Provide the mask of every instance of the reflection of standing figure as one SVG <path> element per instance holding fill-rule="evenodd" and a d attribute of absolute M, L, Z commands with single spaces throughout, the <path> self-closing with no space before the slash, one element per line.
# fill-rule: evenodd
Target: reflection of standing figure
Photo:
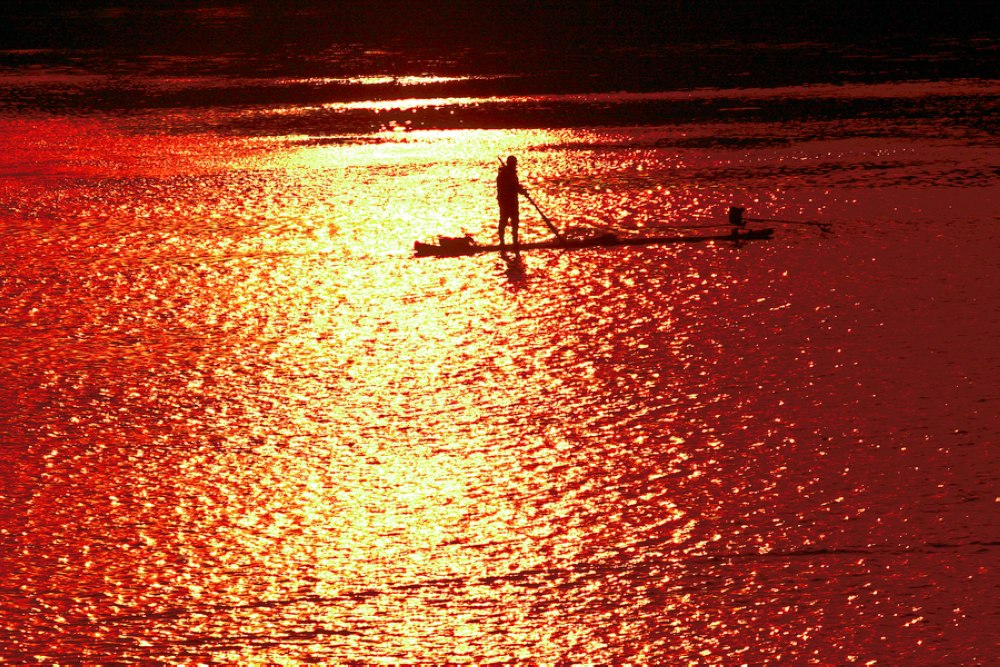
<path fill-rule="evenodd" d="M 509 156 L 505 164 L 499 168 L 496 181 L 497 191 L 497 196 L 500 212 L 499 229 L 499 244 L 502 250 L 505 246 L 505 232 L 508 222 L 510 223 L 512 240 L 515 251 L 519 249 L 518 229 L 519 223 L 518 194 L 528 195 L 525 189 L 520 185 L 517 173 L 517 157 Z"/>

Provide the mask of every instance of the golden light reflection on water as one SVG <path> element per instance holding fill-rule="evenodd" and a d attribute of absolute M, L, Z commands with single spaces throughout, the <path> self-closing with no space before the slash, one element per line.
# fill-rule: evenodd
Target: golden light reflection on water
<path fill-rule="evenodd" d="M 565 93 L 470 97 L 421 97 L 333 102 L 318 106 L 288 107 L 270 110 L 269 113 L 298 113 L 319 108 L 334 110 L 348 110 L 363 109 L 383 111 L 391 110 L 402 111 L 418 108 L 469 107 L 494 104 L 551 104 L 569 103 L 583 105 L 625 105 L 648 102 L 728 100 L 750 102 L 771 99 L 904 99 L 954 95 L 987 97 L 996 95 L 998 88 L 996 81 L 980 79 L 904 82 L 841 85 L 829 84 L 718 89 L 714 88 L 645 92 L 623 92 L 572 94 Z M 397 83 L 407 85 L 453 81 L 462 79 L 439 77 L 404 77 L 397 79 L 382 77 L 370 77 L 356 80 L 360 83 Z"/>
<path fill-rule="evenodd" d="M 417 86 L 431 84 L 449 83 L 474 80 L 487 80 L 505 78 L 501 75 L 491 76 L 449 76 L 427 75 L 407 75 L 403 76 L 383 75 L 371 75 L 369 76 L 335 77 L 317 77 L 286 79 L 278 79 L 274 83 L 282 84 L 291 83 L 295 84 L 304 83 L 321 85 L 330 83 L 347 84 L 378 85 L 393 84 L 401 86 Z"/>
<path fill-rule="evenodd" d="M 463 660 L 781 662 L 784 657 L 844 663 L 932 640 L 945 622 L 975 625 L 943 608 L 918 611 L 936 624 L 915 623 L 910 598 L 927 586 L 958 603 L 927 574 L 951 558 L 950 584 L 975 571 L 975 554 L 935 551 L 897 504 L 909 502 L 948 513 L 953 496 L 936 505 L 912 489 L 932 482 L 898 425 L 943 408 L 921 398 L 926 381 L 895 383 L 865 361 L 872 353 L 920 355 L 902 331 L 916 325 L 927 341 L 949 337 L 925 312 L 909 313 L 885 294 L 898 275 L 950 263 L 907 235 L 888 249 L 878 234 L 822 239 L 784 235 L 774 243 L 526 254 L 518 290 L 498 257 L 412 260 L 412 240 L 470 231 L 483 240 L 493 235 L 495 155 L 519 154 L 528 186 L 562 227 L 587 222 L 652 226 L 696 214 L 715 217 L 738 195 L 776 215 L 810 207 L 811 180 L 786 190 L 742 182 L 748 165 L 835 161 L 837 156 L 784 149 L 659 150 L 657 140 L 712 134 L 717 127 L 628 130 L 384 132 L 364 142 L 251 141 L 196 177 L 137 178 L 68 187 L 46 201 L 87 226 L 14 227 L 6 232 L 17 283 L 5 282 L 6 399 L 3 506 L 26 509 L 3 528 L 5 591 L 18 658 L 259 662 Z M 927 370 L 928 377 L 954 377 L 953 356 Z M 896 568 L 896 588 L 887 594 L 877 573 Z M 547 233 L 526 207 L 525 235 Z M 962 246 L 962 256 L 986 258 L 978 239 Z M 858 386 L 899 397 L 897 403 L 858 394 Z M 886 634 L 885 648 L 862 636 L 868 626 Z M 947 303 L 954 283 L 933 293 Z M 931 442 L 955 438 L 930 430 Z"/>

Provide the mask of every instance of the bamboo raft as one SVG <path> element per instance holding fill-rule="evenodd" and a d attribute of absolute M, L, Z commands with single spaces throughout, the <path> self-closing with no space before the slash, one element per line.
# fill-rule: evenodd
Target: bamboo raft
<path fill-rule="evenodd" d="M 731 233 L 716 235 L 684 235 L 629 237 L 622 237 L 609 233 L 583 239 L 557 239 L 519 244 L 517 251 L 546 249 L 567 250 L 593 248 L 635 247 L 667 244 L 715 242 L 738 242 L 770 239 L 773 234 L 773 228 L 765 228 L 750 230 L 735 227 Z M 496 252 L 514 252 L 515 248 L 510 245 L 503 246 L 496 244 L 480 245 L 468 236 L 463 237 L 440 237 L 437 244 L 418 241 L 414 243 L 414 254 L 419 257 L 454 257 Z"/>

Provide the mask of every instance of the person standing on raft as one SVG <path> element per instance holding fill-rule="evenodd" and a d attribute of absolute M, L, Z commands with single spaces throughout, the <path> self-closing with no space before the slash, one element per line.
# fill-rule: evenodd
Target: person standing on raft
<path fill-rule="evenodd" d="M 519 225 L 519 217 L 518 194 L 527 196 L 527 192 L 520 184 L 517 172 L 517 157 L 509 156 L 505 164 L 499 168 L 496 181 L 497 193 L 500 215 L 498 231 L 499 235 L 499 244 L 502 252 L 505 248 L 505 231 L 508 224 L 510 224 L 513 247 L 516 253 L 519 249 L 518 229 Z"/>

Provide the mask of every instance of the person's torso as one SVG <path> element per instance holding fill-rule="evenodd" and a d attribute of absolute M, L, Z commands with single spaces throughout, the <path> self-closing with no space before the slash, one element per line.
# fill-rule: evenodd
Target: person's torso
<path fill-rule="evenodd" d="M 497 195 L 499 199 L 508 200 L 516 200 L 517 195 L 519 188 L 519 182 L 516 170 L 506 166 L 502 166 L 499 170 L 497 178 Z"/>

